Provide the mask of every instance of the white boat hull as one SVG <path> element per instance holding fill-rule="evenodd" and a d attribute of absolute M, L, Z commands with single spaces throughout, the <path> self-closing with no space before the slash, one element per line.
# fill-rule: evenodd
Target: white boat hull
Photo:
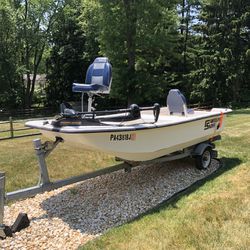
<path fill-rule="evenodd" d="M 59 131 L 52 131 L 49 125 L 39 125 L 39 121 L 35 121 L 27 123 L 27 126 L 40 128 L 44 136 L 53 139 L 56 137 L 61 137 L 66 143 L 86 150 L 106 152 L 107 153 L 128 161 L 145 161 L 154 159 L 183 149 L 208 140 L 220 134 L 224 126 L 224 119 L 220 113 L 227 113 L 228 111 L 221 109 L 217 109 L 212 112 L 208 112 L 194 115 L 187 118 L 181 117 L 171 118 L 168 116 L 164 116 L 160 117 L 157 123 L 150 123 L 122 126 L 116 126 L 98 127 L 93 126 L 91 130 L 85 126 L 85 131 L 83 126 L 75 126 L 73 130 L 71 126 L 67 126 Z M 149 116 L 145 115 L 144 118 L 149 120 Z"/>

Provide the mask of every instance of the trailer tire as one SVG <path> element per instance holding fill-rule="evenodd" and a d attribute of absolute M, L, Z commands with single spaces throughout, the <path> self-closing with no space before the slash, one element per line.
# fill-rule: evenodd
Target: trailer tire
<path fill-rule="evenodd" d="M 195 158 L 196 168 L 200 170 L 204 170 L 208 168 L 210 166 L 212 159 L 212 151 L 211 147 L 206 147 L 202 154 L 201 155 L 197 155 Z"/>

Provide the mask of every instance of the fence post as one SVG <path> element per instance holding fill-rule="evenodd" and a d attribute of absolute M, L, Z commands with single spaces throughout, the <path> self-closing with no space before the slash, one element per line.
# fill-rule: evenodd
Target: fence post
<path fill-rule="evenodd" d="M 10 134 L 11 138 L 14 138 L 14 132 L 13 125 L 13 121 L 12 117 L 9 117 L 10 127 Z"/>
<path fill-rule="evenodd" d="M 5 238 L 4 227 L 3 218 L 4 220 L 4 211 L 5 195 L 5 174 L 1 172 L 0 173 L 0 237 Z"/>

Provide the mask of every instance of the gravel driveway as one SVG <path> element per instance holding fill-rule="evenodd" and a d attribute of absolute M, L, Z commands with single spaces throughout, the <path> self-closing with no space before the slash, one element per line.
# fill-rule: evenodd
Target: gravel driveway
<path fill-rule="evenodd" d="M 36 195 L 35 197 L 16 202 L 10 206 L 5 208 L 5 225 L 11 225 L 19 212 L 26 212 L 31 220 L 31 226 L 15 234 L 13 238 L 8 238 L 0 242 L 0 249 L 61 249 L 75 249 L 80 245 L 102 234 L 109 229 L 125 223 L 153 208 L 179 191 L 197 181 L 214 172 L 219 166 L 218 162 L 214 160 L 208 170 L 201 171 L 196 169 L 193 162 L 188 160 L 182 160 L 169 163 L 157 164 L 145 166 L 140 166 L 133 168 L 131 173 L 126 173 L 121 170 L 113 173 L 98 177 L 52 191 Z"/>

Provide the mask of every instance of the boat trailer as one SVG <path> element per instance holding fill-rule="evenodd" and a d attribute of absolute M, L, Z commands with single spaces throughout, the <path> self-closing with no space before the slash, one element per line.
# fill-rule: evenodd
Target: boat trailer
<path fill-rule="evenodd" d="M 219 135 L 210 141 L 206 141 L 182 150 L 172 154 L 148 161 L 138 162 L 130 162 L 119 159 L 115 160 L 124 161 L 119 164 L 93 172 L 60 180 L 54 182 L 50 181 L 46 160 L 49 155 L 56 147 L 60 143 L 64 140 L 58 136 L 54 142 L 49 141 L 42 143 L 40 139 L 33 140 L 34 149 L 37 157 L 39 169 L 39 180 L 37 185 L 27 188 L 5 193 L 5 187 L 6 177 L 4 172 L 0 172 L 0 239 L 4 239 L 7 237 L 11 237 L 13 233 L 17 232 L 29 226 L 30 222 L 26 213 L 20 213 L 12 226 L 8 226 L 4 224 L 4 204 L 10 201 L 32 197 L 39 193 L 53 190 L 68 185 L 89 179 L 117 171 L 123 169 L 127 172 L 131 172 L 131 168 L 141 164 L 145 165 L 149 164 L 160 163 L 176 160 L 190 156 L 195 157 L 196 159 L 196 166 L 200 169 L 205 169 L 210 165 L 211 159 L 217 157 L 217 151 L 213 150 L 214 146 L 213 141 L 221 139 Z"/>

